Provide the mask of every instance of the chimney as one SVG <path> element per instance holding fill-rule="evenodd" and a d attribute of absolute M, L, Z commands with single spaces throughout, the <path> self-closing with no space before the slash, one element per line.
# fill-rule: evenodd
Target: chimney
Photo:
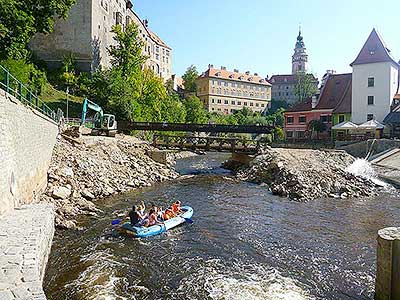
<path fill-rule="evenodd" d="M 250 75 L 250 71 L 246 71 L 245 73 L 246 75 Z"/>
<path fill-rule="evenodd" d="M 214 68 L 214 65 L 213 64 L 209 64 L 208 67 L 210 69 Z"/>
<path fill-rule="evenodd" d="M 235 74 L 236 73 L 239 73 L 239 70 L 238 69 L 234 69 Z"/>
<path fill-rule="evenodd" d="M 315 96 L 312 96 L 312 109 L 314 109 L 316 107 L 317 103 L 317 96 L 313 95 Z"/>
<path fill-rule="evenodd" d="M 221 70 L 226 70 L 226 67 L 225 66 L 221 66 Z"/>
<path fill-rule="evenodd" d="M 144 19 L 143 22 L 146 28 L 147 26 L 148 28 L 149 21 L 146 19 Z"/>
<path fill-rule="evenodd" d="M 266 76 L 265 79 L 267 82 L 269 80 L 269 76 Z"/>
<path fill-rule="evenodd" d="M 254 76 L 258 76 L 258 73 L 254 73 Z"/>

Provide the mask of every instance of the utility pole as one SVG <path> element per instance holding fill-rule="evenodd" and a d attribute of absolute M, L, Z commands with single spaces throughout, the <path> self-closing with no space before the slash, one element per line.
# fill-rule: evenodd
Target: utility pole
<path fill-rule="evenodd" d="M 69 107 L 68 98 L 69 92 L 69 88 L 67 85 L 66 94 L 66 106 L 67 104 L 66 109 L 66 114 L 67 122 L 68 124 L 69 114 Z"/>

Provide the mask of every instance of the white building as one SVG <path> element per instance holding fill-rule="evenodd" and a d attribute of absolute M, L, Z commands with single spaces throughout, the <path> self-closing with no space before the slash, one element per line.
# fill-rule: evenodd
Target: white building
<path fill-rule="evenodd" d="M 390 50 L 386 47 L 382 39 L 374 28 L 357 57 L 351 65 L 353 69 L 352 78 L 352 122 L 360 124 L 372 119 L 382 122 L 386 116 L 390 113 L 390 109 L 392 100 L 398 89 L 398 79 L 399 65 L 390 54 Z"/>

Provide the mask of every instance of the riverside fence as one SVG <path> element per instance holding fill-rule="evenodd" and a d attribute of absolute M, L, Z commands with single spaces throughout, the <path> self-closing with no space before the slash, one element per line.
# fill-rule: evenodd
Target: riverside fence
<path fill-rule="evenodd" d="M 55 112 L 41 100 L 26 86 L 9 72 L 7 69 L 0 65 L 0 88 L 9 94 L 13 96 L 25 105 L 29 106 L 45 115 L 57 123 L 59 122 L 62 117 L 62 113 L 57 113 Z"/>

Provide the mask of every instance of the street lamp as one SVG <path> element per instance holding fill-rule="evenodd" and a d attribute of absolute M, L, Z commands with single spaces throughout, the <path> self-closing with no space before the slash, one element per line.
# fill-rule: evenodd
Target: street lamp
<path fill-rule="evenodd" d="M 66 104 L 67 102 L 66 111 L 66 116 L 67 122 L 68 124 L 69 114 L 69 109 L 68 111 L 69 105 L 68 105 L 69 103 L 68 102 L 69 88 L 67 85 L 66 92 Z"/>

